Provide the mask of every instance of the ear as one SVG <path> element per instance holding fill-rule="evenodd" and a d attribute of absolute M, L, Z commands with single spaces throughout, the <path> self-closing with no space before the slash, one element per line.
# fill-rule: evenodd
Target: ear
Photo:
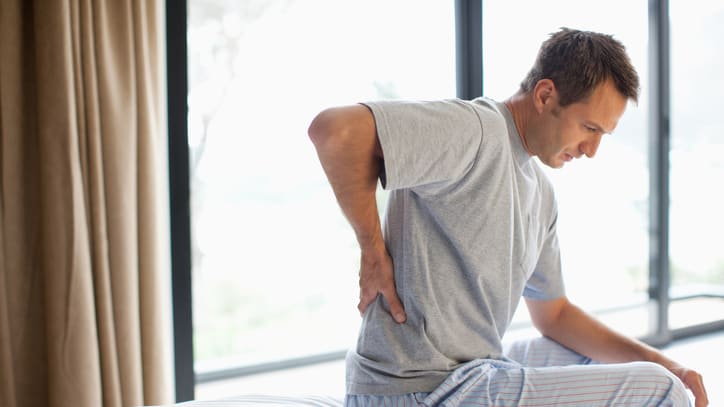
<path fill-rule="evenodd" d="M 542 113 L 547 107 L 550 108 L 554 106 L 558 99 L 557 90 L 554 82 L 550 79 L 541 79 L 536 84 L 533 90 L 533 96 L 534 104 L 538 113 Z"/>

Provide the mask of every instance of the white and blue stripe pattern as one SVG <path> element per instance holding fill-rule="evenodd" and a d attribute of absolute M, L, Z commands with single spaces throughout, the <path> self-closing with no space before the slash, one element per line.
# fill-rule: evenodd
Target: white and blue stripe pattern
<path fill-rule="evenodd" d="M 469 362 L 456 369 L 433 393 L 418 393 L 392 396 L 348 395 L 344 402 L 349 407 L 386 406 L 396 407 L 419 406 L 481 407 L 490 406 L 549 407 L 558 406 L 690 406 L 690 400 L 681 381 L 662 366 L 647 362 L 636 362 L 621 364 L 600 364 L 569 350 L 546 338 L 539 338 L 534 340 L 518 342 L 506 349 L 507 361 L 480 359 Z"/>

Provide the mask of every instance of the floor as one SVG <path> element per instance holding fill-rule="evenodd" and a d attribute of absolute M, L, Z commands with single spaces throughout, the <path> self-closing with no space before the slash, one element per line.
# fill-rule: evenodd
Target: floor
<path fill-rule="evenodd" d="M 291 395 L 320 394 L 342 398 L 344 394 L 344 361 L 336 361 L 311 366 L 249 376 L 231 380 L 200 384 L 196 388 L 196 399 L 205 400 L 245 394 Z M 724 332 L 695 337 L 675 342 L 663 350 L 668 356 L 682 364 L 699 371 L 704 377 L 711 406 L 724 406 L 724 369 L 722 365 L 724 358 L 722 351 L 724 343 Z"/>

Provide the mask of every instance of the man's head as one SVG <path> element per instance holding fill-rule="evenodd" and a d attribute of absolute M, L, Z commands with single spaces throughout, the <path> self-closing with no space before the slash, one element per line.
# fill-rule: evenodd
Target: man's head
<path fill-rule="evenodd" d="M 561 167 L 566 162 L 582 156 L 593 157 L 596 153 L 602 136 L 613 131 L 624 111 L 629 100 L 637 101 L 639 86 L 638 77 L 622 44 L 608 35 L 565 28 L 549 37 L 542 45 L 534 66 L 522 83 L 518 96 L 525 100 L 531 114 L 523 115 L 525 122 L 517 123 L 524 145 L 530 154 L 538 157 L 544 164 L 556 168 Z"/>
<path fill-rule="evenodd" d="M 559 95 L 559 103 L 562 107 L 582 100 L 588 97 L 598 85 L 609 79 L 620 93 L 628 99 L 638 101 L 639 83 L 638 76 L 622 44 L 611 36 L 599 33 L 562 28 L 542 44 L 533 67 L 521 83 L 521 90 L 525 93 L 531 92 L 539 80 L 548 79 L 553 80 Z"/>

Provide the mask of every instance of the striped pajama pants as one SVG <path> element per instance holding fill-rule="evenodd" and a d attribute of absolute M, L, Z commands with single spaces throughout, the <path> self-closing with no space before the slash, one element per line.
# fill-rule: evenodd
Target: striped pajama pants
<path fill-rule="evenodd" d="M 456 369 L 437 389 L 430 393 L 417 393 L 389 396 L 363 395 L 346 395 L 345 405 L 351 407 L 384 406 L 526 406 L 530 407 L 571 406 L 691 406 L 690 400 L 684 386 L 678 378 L 659 365 L 646 362 L 636 362 L 621 364 L 599 364 L 546 338 L 538 338 L 533 340 L 516 342 L 506 348 L 507 361 L 480 359 L 469 362 Z"/>

